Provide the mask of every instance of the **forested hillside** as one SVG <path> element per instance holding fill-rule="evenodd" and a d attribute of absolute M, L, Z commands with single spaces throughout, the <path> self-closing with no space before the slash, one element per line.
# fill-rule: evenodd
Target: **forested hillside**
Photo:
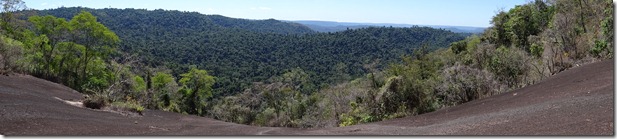
<path fill-rule="evenodd" d="M 198 32 L 208 32 L 210 33 L 225 30 L 243 30 L 262 33 L 289 34 L 303 34 L 316 33 L 309 28 L 300 24 L 283 22 L 274 19 L 262 20 L 255 20 L 231 18 L 219 15 L 205 15 L 195 12 L 186 12 L 171 10 L 165 10 L 159 9 L 155 10 L 135 9 L 115 9 L 111 8 L 101 9 L 95 9 L 80 7 L 70 7 L 68 8 L 63 8 L 35 11 L 39 15 L 53 15 L 61 18 L 70 19 L 76 13 L 82 11 L 86 11 L 90 12 L 97 17 L 100 22 L 119 32 L 121 28 L 130 31 L 148 31 L 141 34 L 154 33 L 178 33 L 181 31 Z M 170 32 L 172 29 L 182 29 L 179 31 Z M 187 34 L 180 34 L 177 36 L 182 36 Z"/>
<path fill-rule="evenodd" d="M 137 54 L 149 65 L 154 67 L 164 65 L 173 70 L 174 75 L 188 71 L 189 65 L 195 65 L 200 68 L 210 71 L 218 80 L 214 87 L 216 94 L 231 94 L 244 90 L 253 82 L 262 82 L 297 68 L 307 73 L 309 80 L 303 93 L 311 93 L 320 87 L 337 82 L 347 81 L 359 76 L 363 76 L 369 69 L 364 66 L 377 62 L 373 68 L 381 68 L 389 63 L 398 61 L 402 55 L 410 53 L 414 49 L 422 45 L 429 45 L 433 47 L 445 47 L 452 42 L 462 40 L 465 36 L 447 31 L 423 27 L 403 28 L 366 28 L 334 33 L 314 33 L 303 25 L 272 20 L 249 20 L 229 18 L 217 15 L 203 15 L 192 12 L 187 12 L 156 10 L 152 11 L 133 9 L 99 9 L 75 8 L 61 8 L 49 10 L 37 11 L 39 15 L 51 15 L 67 18 L 83 10 L 88 11 L 97 17 L 100 22 L 116 33 L 121 40 L 120 49 L 126 52 Z"/>
<path fill-rule="evenodd" d="M 450 47 L 433 51 L 418 49 L 403 57 L 401 63 L 392 64 L 383 70 L 372 71 L 364 77 L 356 78 L 352 81 L 342 83 L 322 89 L 312 95 L 302 95 L 294 88 L 298 84 L 287 80 L 281 80 L 268 84 L 255 84 L 253 88 L 238 95 L 224 98 L 216 104 L 211 112 L 213 117 L 233 122 L 269 126 L 318 127 L 344 126 L 426 113 L 502 93 L 530 85 L 573 67 L 614 57 L 614 14 L 612 1 L 608 0 L 593 1 L 589 0 L 536 0 L 523 5 L 518 5 L 506 11 L 501 11 L 490 20 L 491 25 L 483 34 L 470 36 L 463 40 L 451 43 Z"/>
<path fill-rule="evenodd" d="M 302 24 L 310 28 L 315 31 L 320 32 L 333 32 L 344 31 L 348 29 L 354 29 L 372 27 L 412 27 L 416 25 L 408 24 L 402 24 L 380 23 L 364 23 L 342 22 L 322 21 L 302 20 L 297 21 L 290 21 L 288 22 L 298 23 Z M 470 33 L 477 34 L 482 33 L 485 28 L 478 27 L 456 26 L 432 25 L 418 25 L 418 26 L 435 28 L 448 30 L 457 33 Z"/>

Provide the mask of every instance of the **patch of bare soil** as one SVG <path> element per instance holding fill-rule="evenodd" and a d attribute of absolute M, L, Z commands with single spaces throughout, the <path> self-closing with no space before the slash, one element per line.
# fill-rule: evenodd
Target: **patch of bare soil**
<path fill-rule="evenodd" d="M 94 110 L 103 111 L 120 114 L 120 115 L 127 116 L 137 117 L 142 115 L 144 114 L 140 113 L 123 108 L 116 107 L 112 106 L 106 106 L 101 108 L 95 109 L 91 109 Z M 83 105 L 83 100 L 74 101 L 72 100 L 64 100 L 57 97 L 53 97 L 56 99 L 72 106 L 80 108 L 88 108 Z"/>
<path fill-rule="evenodd" d="M 607 60 L 570 69 L 534 85 L 506 93 L 421 115 L 346 127 L 303 129 L 267 127 L 257 127 L 219 121 L 209 118 L 152 110 L 146 110 L 144 116 L 128 116 L 104 110 L 97 110 L 86 108 L 80 105 L 81 94 L 67 87 L 40 79 L 25 75 L 0 76 L 0 134 L 9 136 L 18 135 L 614 135 L 614 60 Z"/>

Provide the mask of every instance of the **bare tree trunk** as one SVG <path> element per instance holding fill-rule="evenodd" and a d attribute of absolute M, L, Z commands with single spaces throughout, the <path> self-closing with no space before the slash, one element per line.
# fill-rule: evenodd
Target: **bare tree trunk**
<path fill-rule="evenodd" d="M 578 0 L 579 4 L 580 12 L 579 11 L 580 19 L 580 23 L 583 28 L 584 33 L 587 33 L 587 30 L 585 26 L 585 15 L 586 17 L 584 10 L 582 2 L 584 0 Z"/>

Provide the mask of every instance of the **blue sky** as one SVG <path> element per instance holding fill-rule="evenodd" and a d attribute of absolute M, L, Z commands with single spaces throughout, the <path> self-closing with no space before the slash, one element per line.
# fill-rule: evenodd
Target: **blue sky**
<path fill-rule="evenodd" d="M 420 25 L 447 25 L 464 26 L 487 27 L 492 16 L 501 9 L 507 10 L 515 6 L 526 3 L 530 0 L 184 0 L 180 1 L 164 0 L 56 0 L 52 1 L 46 0 L 24 0 L 28 8 L 39 9 L 47 9 L 61 7 L 71 7 L 78 6 L 94 8 L 133 8 L 154 10 L 155 9 L 161 9 L 187 11 L 194 11 L 206 14 L 217 14 L 229 17 L 251 19 L 267 19 L 272 18 L 282 20 L 314 20 L 348 22 L 387 23 L 415 24 Z"/>

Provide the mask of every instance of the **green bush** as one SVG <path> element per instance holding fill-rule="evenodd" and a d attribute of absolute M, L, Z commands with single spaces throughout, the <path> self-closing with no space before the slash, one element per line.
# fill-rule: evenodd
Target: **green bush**
<path fill-rule="evenodd" d="M 451 67 L 446 67 L 442 72 L 443 77 L 442 79 L 437 87 L 437 97 L 443 105 L 448 106 L 452 106 L 464 103 L 473 100 L 487 97 L 496 94 L 500 93 L 504 91 L 505 86 L 498 82 L 493 74 L 485 70 L 482 70 L 458 64 Z"/>
<path fill-rule="evenodd" d="M 260 99 L 258 98 L 252 98 L 246 95 L 239 95 L 237 96 L 232 96 L 226 97 L 216 103 L 213 107 L 210 114 L 215 118 L 224 121 L 237 123 L 244 124 L 250 124 L 255 121 L 256 115 L 256 110 L 254 110 L 250 103 L 254 99 Z"/>
<path fill-rule="evenodd" d="M 467 41 L 465 40 L 461 40 L 463 41 L 454 42 L 450 44 L 450 49 L 456 54 L 458 54 L 464 51 L 466 51 L 467 43 Z"/>
<path fill-rule="evenodd" d="M 181 99 L 181 103 L 180 110 L 189 114 L 194 114 L 204 116 L 209 108 L 210 104 L 207 100 L 211 100 L 213 95 L 212 92 L 212 86 L 214 85 L 216 78 L 212 76 L 205 70 L 197 69 L 196 67 L 192 67 L 189 72 L 179 75 L 182 77 L 179 81 L 183 86 L 177 92 L 182 95 Z"/>
<path fill-rule="evenodd" d="M 598 57 L 604 57 L 602 56 L 607 55 L 611 53 L 607 51 L 608 43 L 606 41 L 602 40 L 595 40 L 593 47 L 590 50 L 590 52 L 593 56 Z M 607 54 L 603 54 L 603 52 L 607 52 Z"/>
<path fill-rule="evenodd" d="M 153 103 L 156 104 L 156 108 L 166 111 L 171 111 L 175 112 L 180 111 L 179 108 L 178 102 L 180 97 L 178 93 L 177 92 L 179 87 L 174 78 L 173 75 L 167 73 L 161 72 L 156 72 L 154 76 L 151 80 L 152 90 L 153 94 Z"/>
<path fill-rule="evenodd" d="M 277 116 L 275 109 L 271 108 L 268 108 L 256 116 L 255 123 L 255 124 L 263 126 L 270 126 L 275 125 L 270 121 L 273 121 Z"/>
<path fill-rule="evenodd" d="M 497 79 L 510 87 L 516 87 L 523 81 L 525 74 L 529 69 L 527 62 L 529 62 L 529 57 L 524 51 L 519 49 L 515 47 L 509 48 L 503 47 L 499 47 L 494 53 L 491 57 L 490 61 L 488 64 L 488 70 L 495 74 Z"/>
<path fill-rule="evenodd" d="M 25 61 L 22 61 L 24 51 L 20 42 L 7 38 L 0 36 L 0 74 L 4 74 L 21 70 L 21 69 L 23 65 L 24 64 L 20 63 Z"/>
<path fill-rule="evenodd" d="M 370 112 L 367 112 L 367 109 L 359 105 L 364 105 L 352 101 L 349 105 L 350 105 L 351 109 L 348 113 L 344 113 L 340 115 L 339 116 L 340 121 L 339 126 L 341 127 L 358 124 L 361 123 L 365 123 L 372 122 L 377 120 L 376 117 L 371 115 Z"/>
<path fill-rule="evenodd" d="M 143 110 L 144 112 L 145 108 L 137 103 L 138 102 L 133 101 L 129 101 L 127 102 L 112 102 L 110 106 L 114 109 L 125 111 L 133 112 L 137 113 L 141 115 L 143 115 Z"/>
<path fill-rule="evenodd" d="M 433 111 L 438 108 L 437 102 L 435 102 L 435 89 L 440 77 L 438 71 L 444 66 L 440 54 L 442 53 L 428 53 L 430 54 L 415 53 L 414 57 L 407 57 L 403 59 L 404 63 L 400 65 L 395 65 L 388 69 L 388 75 L 394 76 L 398 76 L 400 80 L 394 81 L 397 83 L 393 83 L 391 88 L 392 92 L 384 96 L 383 100 L 385 107 L 384 113 L 387 114 L 399 112 L 398 108 L 404 105 L 408 109 L 407 111 L 413 114 L 419 114 Z"/>
<path fill-rule="evenodd" d="M 533 43 L 530 48 L 530 53 L 531 51 L 532 56 L 539 57 L 541 57 L 544 51 L 544 47 L 541 45 L 534 43 Z"/>

